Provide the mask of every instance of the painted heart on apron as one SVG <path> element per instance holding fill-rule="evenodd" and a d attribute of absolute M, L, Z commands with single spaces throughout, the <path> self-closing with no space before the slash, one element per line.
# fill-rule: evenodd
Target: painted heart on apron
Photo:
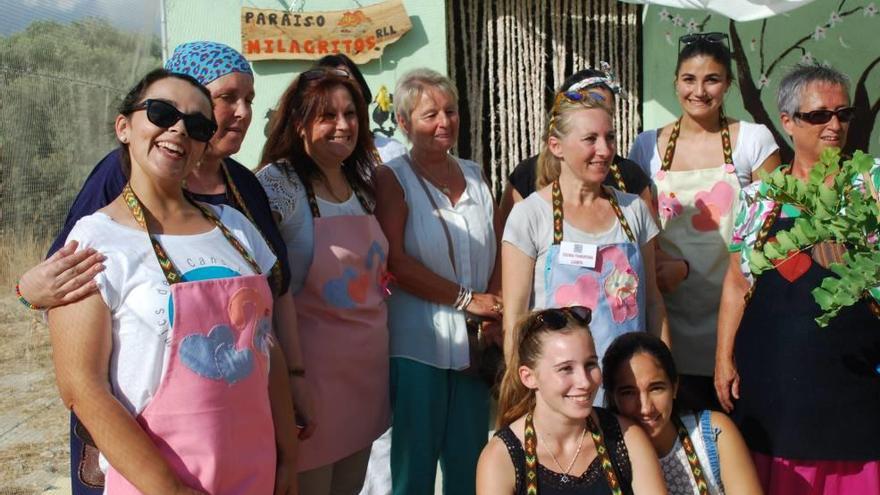
<path fill-rule="evenodd" d="M 720 224 L 721 218 L 729 213 L 736 193 L 731 185 L 727 182 L 719 181 L 708 191 L 701 191 L 697 192 L 694 198 L 696 208 L 700 211 L 691 218 L 692 222 L 695 229 L 705 232 L 718 230 Z"/>
<path fill-rule="evenodd" d="M 588 307 L 592 310 L 596 309 L 600 292 L 599 283 L 597 279 L 597 274 L 585 273 L 579 277 L 571 284 L 563 284 L 556 289 L 553 296 L 555 307 L 562 307 L 575 306 L 579 305 Z"/>
<path fill-rule="evenodd" d="M 167 367 L 152 398 L 136 419 L 176 476 L 187 486 L 205 493 L 219 494 L 236 493 L 271 494 L 274 486 L 276 460 L 275 433 L 268 393 L 269 356 L 255 351 L 265 339 L 257 334 L 264 332 L 271 334 L 272 294 L 266 277 L 260 274 L 260 267 L 234 235 L 205 207 L 194 203 L 220 230 L 256 274 L 186 282 L 153 236 L 149 236 L 158 262 L 170 287 L 171 297 L 177 310 L 170 334 Z M 140 491 L 110 465 L 106 475 L 105 493 L 116 495 L 141 495 Z M 127 184 L 122 195 L 142 229 L 149 234 L 139 201 Z"/>

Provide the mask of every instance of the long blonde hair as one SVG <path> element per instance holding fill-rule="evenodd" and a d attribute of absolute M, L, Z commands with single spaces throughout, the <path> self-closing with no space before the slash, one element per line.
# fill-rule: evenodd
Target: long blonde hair
<path fill-rule="evenodd" d="M 561 139 L 565 137 L 570 131 L 571 116 L 575 112 L 586 109 L 602 109 L 613 119 L 613 115 L 606 104 L 591 96 L 585 89 L 574 94 L 580 95 L 580 99 L 573 99 L 570 92 L 561 92 L 557 94 L 553 107 L 550 112 L 542 139 L 542 147 L 537 161 L 536 172 L 536 191 L 555 181 L 559 177 L 561 169 L 561 160 L 552 153 L 549 149 L 548 143 L 551 136 Z"/>
<path fill-rule="evenodd" d="M 542 355 L 543 345 L 542 337 L 548 333 L 570 333 L 576 331 L 585 331 L 589 332 L 589 328 L 576 320 L 571 314 L 563 309 L 566 319 L 566 326 L 558 329 L 545 325 L 542 315 L 543 311 L 535 311 L 522 318 L 515 327 L 513 336 L 516 346 L 507 362 L 507 366 L 502 379 L 499 390 L 497 421 L 497 428 L 501 429 L 507 427 L 516 420 L 533 410 L 535 406 L 535 391 L 528 388 L 522 383 L 519 373 L 519 368 L 523 365 L 533 369 Z"/>

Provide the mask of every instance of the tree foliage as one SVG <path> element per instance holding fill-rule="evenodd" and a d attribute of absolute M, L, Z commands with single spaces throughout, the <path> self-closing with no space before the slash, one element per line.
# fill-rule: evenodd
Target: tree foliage
<path fill-rule="evenodd" d="M 154 36 L 122 32 L 103 20 L 92 18 L 65 24 L 49 21 L 36 21 L 21 32 L 0 39 L 0 181 L 0 229 L 6 232 L 27 231 L 42 237 L 53 236 L 88 172 L 101 157 L 116 145 L 112 126 L 116 115 L 115 107 L 128 88 L 141 76 L 161 63 L 159 40 Z"/>
<path fill-rule="evenodd" d="M 835 275 L 824 278 L 821 285 L 811 292 L 823 312 L 815 321 L 823 328 L 843 308 L 854 304 L 880 286 L 880 249 L 877 236 L 880 231 L 880 207 L 869 187 L 853 187 L 854 183 L 867 176 L 874 166 L 874 158 L 858 150 L 852 158 L 841 163 L 840 150 L 827 148 L 805 182 L 794 177 L 781 168 L 762 178 L 768 186 L 765 193 L 759 193 L 760 199 L 769 199 L 777 203 L 795 205 L 801 212 L 791 229 L 778 232 L 774 241 L 766 242 L 760 250 L 756 249 L 750 259 L 750 270 L 757 275 L 774 267 L 774 261 L 790 259 L 798 253 L 822 242 L 834 242 L 845 245 L 847 250 L 843 257 L 843 263 L 832 263 L 829 268 Z"/>

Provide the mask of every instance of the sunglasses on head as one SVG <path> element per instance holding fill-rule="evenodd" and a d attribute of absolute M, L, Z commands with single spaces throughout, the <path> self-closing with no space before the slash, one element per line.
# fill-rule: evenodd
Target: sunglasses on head
<path fill-rule="evenodd" d="M 188 136 L 194 140 L 201 142 L 208 142 L 217 130 L 216 123 L 199 112 L 188 114 L 184 114 L 171 104 L 165 101 L 153 99 L 147 99 L 135 107 L 134 110 L 145 110 L 147 117 L 150 122 L 158 127 L 167 129 L 175 125 L 179 120 L 183 119 Z"/>
<path fill-rule="evenodd" d="M 725 33 L 719 32 L 710 32 L 708 33 L 695 33 L 683 35 L 679 39 L 679 52 L 681 52 L 682 47 L 688 45 L 702 41 L 710 43 L 722 43 L 726 44 L 729 36 Z"/>
<path fill-rule="evenodd" d="M 301 73 L 300 77 L 302 81 L 309 81 L 329 76 L 335 76 L 350 79 L 352 78 L 351 74 L 346 70 L 338 68 L 328 67 L 320 67 L 318 68 L 311 69 L 305 72 Z"/>
<path fill-rule="evenodd" d="M 552 330 L 559 330 L 568 326 L 570 316 L 579 325 L 587 326 L 591 320 L 592 311 L 589 307 L 581 306 L 571 306 L 560 308 L 551 308 L 540 311 L 535 317 L 526 333 L 529 333 L 542 327 L 546 327 Z"/>
<path fill-rule="evenodd" d="M 832 117 L 836 115 L 838 119 L 841 123 L 848 123 L 854 119 L 856 111 L 855 107 L 847 107 L 836 110 L 817 110 L 809 112 L 798 112 L 794 113 L 794 117 L 814 125 L 819 125 L 824 124 L 830 121 Z"/>

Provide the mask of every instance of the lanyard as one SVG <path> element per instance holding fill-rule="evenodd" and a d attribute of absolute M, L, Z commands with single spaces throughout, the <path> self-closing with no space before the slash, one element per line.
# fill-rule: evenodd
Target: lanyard
<path fill-rule="evenodd" d="M 613 161 L 610 165 L 610 171 L 616 183 L 619 190 L 626 192 L 626 184 L 624 180 L 618 164 Z"/>
<path fill-rule="evenodd" d="M 527 495 L 537 495 L 538 491 L 537 464 L 537 455 L 536 451 L 537 439 L 533 422 L 533 410 L 526 415 L 524 435 L 526 474 L 525 478 Z M 619 479 L 613 464 L 609 456 L 602 431 L 594 421 L 591 414 L 586 420 L 587 427 L 594 443 L 603 472 L 613 495 L 622 495 Z"/>
<path fill-rule="evenodd" d="M 146 231 L 151 242 L 158 261 L 167 281 L 171 285 L 182 281 L 182 275 L 167 255 L 162 247 L 149 231 L 145 218 L 143 206 L 128 182 L 123 189 L 122 195 L 125 202 L 139 226 Z M 236 251 L 240 254 L 257 274 L 261 273 L 260 267 L 239 241 L 222 223 L 213 213 L 204 206 L 194 201 L 189 201 L 198 208 L 204 216 L 217 226 Z"/>
<path fill-rule="evenodd" d="M 693 444 L 686 429 L 680 419 L 677 415 L 673 415 L 672 419 L 677 429 L 678 437 L 687 457 L 688 463 L 697 486 L 700 495 L 708 495 L 709 492 L 708 485 L 705 479 L 704 472 Z"/>
<path fill-rule="evenodd" d="M 231 194 L 230 202 L 236 209 L 245 214 L 249 221 L 256 226 L 257 223 L 242 197 L 224 161 L 221 161 L 221 168 L 223 172 L 227 189 Z M 274 294 L 280 295 L 282 292 L 283 277 L 281 271 L 280 260 L 271 242 L 263 235 L 264 239 L 271 252 L 277 258 L 271 269 L 270 274 Z"/>
<path fill-rule="evenodd" d="M 563 200 L 558 178 L 552 185 L 553 233 L 553 244 L 557 245 L 561 243 L 563 239 Z M 631 242 L 636 243 L 636 239 L 620 207 L 614 191 L 606 186 L 602 186 L 605 191 L 609 196 L 609 201 L 624 231 Z"/>
<path fill-rule="evenodd" d="M 675 123 L 672 129 L 661 166 L 661 171 L 668 171 L 671 167 L 676 148 L 677 141 L 680 133 L 681 121 L 681 116 Z M 730 138 L 730 133 L 727 120 L 722 110 L 719 114 L 719 118 L 721 130 L 722 146 L 725 164 L 733 164 L 732 149 Z"/>

